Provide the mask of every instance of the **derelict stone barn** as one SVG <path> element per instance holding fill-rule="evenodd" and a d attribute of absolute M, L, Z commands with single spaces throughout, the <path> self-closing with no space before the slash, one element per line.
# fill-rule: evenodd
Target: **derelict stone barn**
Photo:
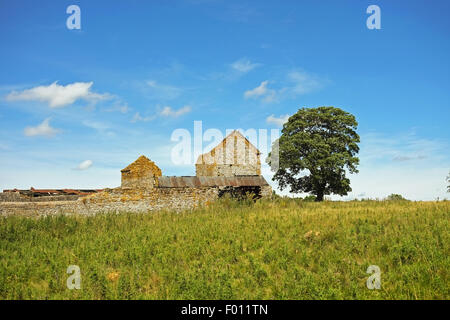
<path fill-rule="evenodd" d="M 241 196 L 251 192 L 257 198 L 271 195 L 271 188 L 261 175 L 260 151 L 249 142 L 240 132 L 235 130 L 230 134 L 218 145 L 210 151 L 199 156 L 196 163 L 196 176 L 171 177 L 163 176 L 161 170 L 155 163 L 144 156 L 140 157 L 134 162 L 122 170 L 121 185 L 121 190 L 152 190 L 157 193 L 163 189 L 173 189 L 174 195 L 178 194 L 179 188 L 188 188 L 182 192 L 185 193 L 190 189 L 194 192 L 204 188 L 215 189 L 218 198 L 228 193 L 232 196 Z"/>
<path fill-rule="evenodd" d="M 12 193 L 4 193 L 5 197 L 0 197 L 0 216 L 16 214 L 35 216 L 36 215 L 67 214 L 94 214 L 100 212 L 146 212 L 154 210 L 181 210 L 193 208 L 202 205 L 206 205 L 227 194 L 237 198 L 251 192 L 256 198 L 271 196 L 272 191 L 271 187 L 261 175 L 260 152 L 239 131 L 234 131 L 210 151 L 199 156 L 196 163 L 196 176 L 163 176 L 161 170 L 155 163 L 144 156 L 140 157 L 121 171 L 121 186 L 113 189 L 91 190 L 87 193 L 81 191 L 72 195 L 78 198 L 67 201 L 67 192 L 63 192 L 64 196 L 58 196 L 61 192 L 45 200 L 47 193 L 41 193 L 31 192 L 34 196 L 25 201 L 20 200 L 24 195 L 19 194 L 22 190 L 13 190 L 15 197 L 11 197 Z"/>
<path fill-rule="evenodd" d="M 162 176 L 161 168 L 157 167 L 155 163 L 144 156 L 140 156 L 137 160 L 125 168 L 121 170 L 121 188 L 138 189 L 150 189 L 154 188 L 157 184 L 157 178 Z"/>

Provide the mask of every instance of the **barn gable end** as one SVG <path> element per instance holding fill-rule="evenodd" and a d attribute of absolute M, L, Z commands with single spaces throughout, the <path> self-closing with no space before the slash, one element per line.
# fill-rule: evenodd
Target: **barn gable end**
<path fill-rule="evenodd" d="M 242 135 L 239 131 L 235 130 L 230 134 L 220 143 L 210 151 L 199 156 L 196 163 L 196 176 L 221 176 L 225 177 L 257 175 L 261 174 L 260 152 L 247 138 Z"/>
<path fill-rule="evenodd" d="M 137 160 L 132 163 L 125 168 L 121 170 L 121 188 L 134 188 L 141 189 L 154 188 L 157 183 L 157 177 L 163 176 L 162 175 L 161 169 L 151 160 L 144 156 L 140 156 Z"/>

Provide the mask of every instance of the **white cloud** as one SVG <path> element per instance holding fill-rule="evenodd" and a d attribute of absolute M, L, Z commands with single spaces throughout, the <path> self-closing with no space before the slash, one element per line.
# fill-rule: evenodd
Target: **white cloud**
<path fill-rule="evenodd" d="M 231 64 L 231 66 L 233 69 L 238 71 L 242 73 L 246 73 L 257 67 L 261 65 L 262 64 L 256 63 L 252 63 L 250 60 L 243 58 L 241 59 L 240 59 Z"/>
<path fill-rule="evenodd" d="M 361 149 L 359 155 L 360 161 L 359 174 L 349 175 L 353 191 L 347 198 L 353 198 L 361 193 L 365 193 L 364 197 L 377 198 L 381 199 L 392 193 L 400 194 L 410 200 L 431 200 L 448 197 L 446 193 L 445 175 L 448 170 L 449 151 L 448 143 L 444 141 L 426 139 L 419 136 L 413 131 L 406 133 L 388 135 L 377 133 L 361 135 Z"/>
<path fill-rule="evenodd" d="M 288 74 L 288 79 L 293 85 L 286 88 L 289 91 L 294 95 L 300 95 L 308 93 L 320 88 L 322 85 L 320 80 L 315 76 L 305 72 L 301 71 L 293 71 Z"/>
<path fill-rule="evenodd" d="M 269 82 L 268 80 L 261 82 L 261 84 L 257 87 L 253 89 L 245 91 L 244 96 L 246 98 L 260 97 L 265 95 L 269 92 L 269 88 L 268 90 L 267 86 Z"/>
<path fill-rule="evenodd" d="M 19 152 L 14 152 L 12 143 L 10 152 L 1 151 L 1 160 L 3 167 L 14 168 L 14 170 L 3 170 L 0 174 L 0 190 L 17 188 L 22 189 L 28 189 L 32 186 L 38 188 L 62 189 L 66 188 L 79 189 L 99 189 L 107 187 L 112 188 L 120 186 L 120 170 L 137 159 L 139 155 L 143 154 L 147 156 L 163 169 L 165 175 L 195 175 L 195 168 L 192 166 L 180 169 L 171 162 L 171 150 L 176 143 L 170 141 L 170 137 L 156 130 L 149 134 L 135 134 L 134 129 L 119 135 L 113 140 L 103 140 L 91 139 L 83 140 L 81 144 L 72 144 L 68 148 L 66 139 L 51 142 L 53 147 L 48 148 L 39 143 L 28 143 L 27 148 L 20 148 Z M 75 170 L 79 163 L 88 159 L 93 160 L 93 166 L 84 171 Z"/>
<path fill-rule="evenodd" d="M 107 123 L 102 122 L 93 120 L 85 120 L 81 123 L 85 126 L 95 130 L 99 133 L 103 135 L 105 135 L 111 137 L 115 136 L 115 133 L 111 130 L 111 125 Z"/>
<path fill-rule="evenodd" d="M 132 122 L 143 121 L 145 122 L 150 121 L 156 118 L 156 116 L 152 116 L 142 117 L 139 112 L 136 112 L 133 117 L 131 121 Z"/>
<path fill-rule="evenodd" d="M 50 118 L 46 118 L 42 123 L 35 127 L 26 127 L 24 130 L 24 134 L 27 136 L 45 136 L 50 137 L 60 132 L 60 130 L 51 127 L 50 124 Z"/>
<path fill-rule="evenodd" d="M 140 121 L 145 121 L 143 122 L 151 121 L 157 118 L 157 116 L 162 117 L 178 117 L 191 111 L 191 107 L 187 105 L 177 110 L 172 109 L 172 107 L 168 106 L 163 107 L 161 111 L 156 115 L 150 115 L 145 117 L 140 114 L 140 112 L 136 112 L 133 117 L 131 121 L 133 123 Z"/>
<path fill-rule="evenodd" d="M 48 103 L 51 108 L 63 107 L 71 104 L 80 99 L 92 102 L 95 102 L 99 100 L 107 99 L 111 97 L 109 94 L 100 94 L 92 92 L 91 89 L 93 82 L 76 82 L 65 86 L 63 85 L 59 85 L 56 80 L 55 82 L 47 86 L 39 86 L 21 91 L 13 91 L 6 96 L 6 100 L 11 101 L 39 101 Z"/>
<path fill-rule="evenodd" d="M 430 161 L 441 161 L 446 152 L 445 151 L 448 147 L 447 143 L 441 141 L 422 138 L 419 137 L 413 132 L 388 136 L 377 133 L 370 133 L 361 136 L 361 152 L 360 150 L 361 159 L 367 162 L 376 163 L 381 161 L 390 162 L 400 162 L 423 163 L 430 164 Z"/>
<path fill-rule="evenodd" d="M 161 84 L 154 80 L 150 80 L 146 82 L 147 86 L 147 87 L 151 92 L 152 96 L 157 99 L 161 99 L 170 100 L 174 99 L 181 95 L 181 94 L 183 90 L 180 88 L 173 86 L 169 85 Z"/>
<path fill-rule="evenodd" d="M 280 127 L 282 127 L 285 122 L 287 122 L 290 116 L 288 114 L 284 115 L 282 115 L 279 117 L 278 118 L 276 117 L 272 114 L 266 118 L 266 122 L 269 124 L 274 124 Z"/>
<path fill-rule="evenodd" d="M 124 106 L 120 106 L 119 109 L 120 112 L 125 114 L 126 113 L 129 111 L 129 107 L 126 105 L 122 105 Z"/>
<path fill-rule="evenodd" d="M 277 93 L 274 89 L 270 89 L 266 86 L 270 83 L 267 79 L 266 81 L 261 82 L 261 84 L 257 87 L 253 89 L 245 91 L 244 96 L 246 98 L 261 98 L 263 102 L 269 103 L 273 102 L 277 99 L 276 95 Z"/>
<path fill-rule="evenodd" d="M 428 158 L 424 155 L 410 156 L 405 156 L 397 155 L 391 160 L 396 161 L 403 161 L 420 160 Z"/>
<path fill-rule="evenodd" d="M 253 89 L 245 91 L 244 96 L 246 98 L 262 99 L 260 100 L 267 103 L 276 102 L 288 98 L 292 99 L 298 96 L 320 89 L 323 85 L 324 81 L 319 79 L 317 76 L 301 71 L 294 70 L 288 73 L 284 80 L 279 82 L 285 84 L 278 89 L 273 89 L 268 87 L 268 84 L 273 81 L 264 80 L 259 86 Z"/>
<path fill-rule="evenodd" d="M 174 110 L 169 106 L 164 107 L 160 113 L 161 116 L 172 117 L 177 117 L 190 112 L 191 111 L 191 107 L 187 105 L 177 110 Z"/>
<path fill-rule="evenodd" d="M 100 131 L 109 129 L 110 127 L 108 124 L 96 121 L 89 120 L 85 120 L 81 123 L 86 126 L 93 129 Z"/>
<path fill-rule="evenodd" d="M 91 160 L 86 160 L 82 162 L 76 167 L 76 170 L 85 170 L 89 168 L 93 165 L 93 161 Z"/>
<path fill-rule="evenodd" d="M 127 112 L 131 110 L 131 109 L 126 103 L 124 104 L 117 104 L 109 108 L 104 109 L 104 111 L 109 112 L 119 112 L 123 114 L 129 113 Z"/>

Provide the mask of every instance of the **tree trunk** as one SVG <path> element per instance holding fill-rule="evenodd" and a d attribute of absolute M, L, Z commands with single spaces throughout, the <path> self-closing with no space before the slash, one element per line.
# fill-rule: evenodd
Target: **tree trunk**
<path fill-rule="evenodd" d="M 315 201 L 318 202 L 322 202 L 324 197 L 324 192 L 322 191 L 324 190 L 320 191 L 317 192 Z"/>

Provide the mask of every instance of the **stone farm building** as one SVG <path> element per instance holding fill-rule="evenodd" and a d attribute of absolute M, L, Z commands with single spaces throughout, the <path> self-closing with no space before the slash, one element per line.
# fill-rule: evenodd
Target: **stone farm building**
<path fill-rule="evenodd" d="M 154 210 L 166 209 L 181 210 L 207 204 L 227 194 L 233 197 L 240 197 L 250 192 L 257 198 L 271 196 L 272 189 L 261 174 L 260 151 L 236 129 L 212 150 L 199 156 L 195 164 L 196 176 L 163 176 L 161 169 L 152 161 L 143 155 L 121 171 L 121 186 L 113 189 L 93 190 L 87 195 L 83 193 L 75 200 L 67 201 L 67 196 L 58 201 L 58 196 L 52 196 L 52 201 L 42 201 L 43 196 L 37 201 L 30 200 L 30 190 L 7 190 L 0 197 L 0 215 L 16 214 L 28 214 L 83 213 L 87 214 L 105 211 L 120 211 L 143 212 Z M 23 198 L 28 196 L 28 200 L 24 201 L 16 199 Z"/>

